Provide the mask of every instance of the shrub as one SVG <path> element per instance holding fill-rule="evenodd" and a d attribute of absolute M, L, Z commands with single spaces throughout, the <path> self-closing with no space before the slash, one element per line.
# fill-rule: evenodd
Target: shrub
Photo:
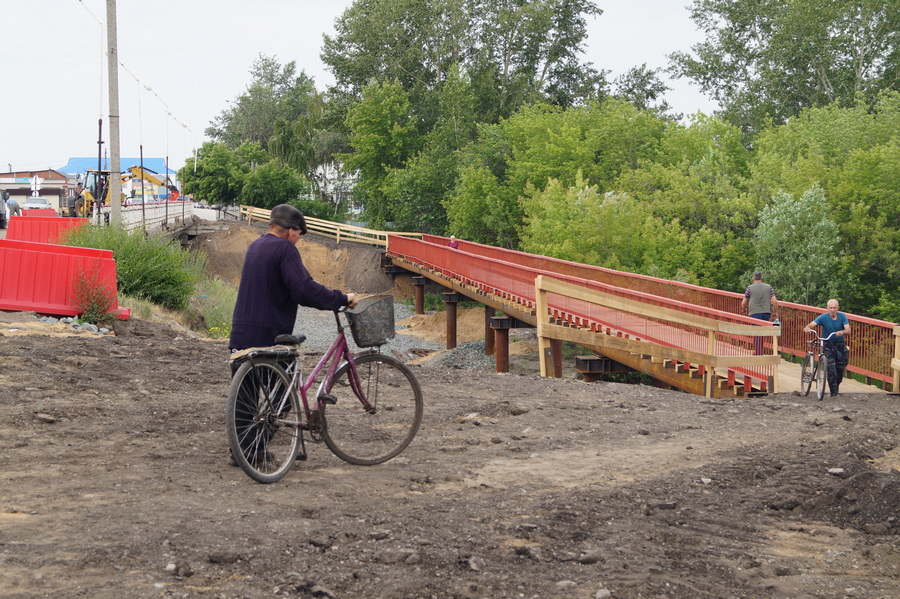
<path fill-rule="evenodd" d="M 146 300 L 170 309 L 180 309 L 185 307 L 197 284 L 203 277 L 205 258 L 204 254 L 185 252 L 179 245 L 162 234 L 145 235 L 142 231 L 130 232 L 119 226 L 100 227 L 96 226 L 84 226 L 69 232 L 60 242 L 66 245 L 111 250 L 116 261 L 117 280 L 119 293 Z"/>
<path fill-rule="evenodd" d="M 71 302 L 79 310 L 79 316 L 83 321 L 102 326 L 111 323 L 116 316 L 110 312 L 116 307 L 116 295 L 115 290 L 102 284 L 99 279 L 99 267 L 90 273 L 79 271 L 76 276 L 73 286 Z"/>

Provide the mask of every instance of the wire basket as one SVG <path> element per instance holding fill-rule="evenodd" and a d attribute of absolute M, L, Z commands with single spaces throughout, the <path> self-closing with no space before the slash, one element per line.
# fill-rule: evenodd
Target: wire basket
<path fill-rule="evenodd" d="M 382 345 L 395 335 L 393 300 L 393 295 L 381 295 L 367 298 L 360 301 L 355 308 L 346 311 L 353 340 L 358 347 L 369 347 Z"/>

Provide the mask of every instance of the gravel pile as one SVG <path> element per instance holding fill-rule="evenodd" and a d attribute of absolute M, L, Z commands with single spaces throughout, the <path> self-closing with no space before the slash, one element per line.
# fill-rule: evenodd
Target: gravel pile
<path fill-rule="evenodd" d="M 333 314 L 330 312 L 301 307 L 298 311 L 294 332 L 306 335 L 307 339 L 301 347 L 306 351 L 325 351 L 330 347 L 336 336 L 336 326 Z M 436 351 L 440 348 L 436 343 L 414 336 L 397 334 L 380 348 L 381 353 L 391 354 L 395 351 L 401 354 L 405 359 L 417 357 L 413 350 L 425 350 Z M 396 323 L 411 316 L 415 313 L 413 308 L 405 304 L 394 302 L 394 319 Z M 355 352 L 361 350 L 353 341 L 348 329 L 347 336 L 351 351 Z M 398 331 L 404 327 L 395 325 Z"/>
<path fill-rule="evenodd" d="M 295 333 L 305 334 L 307 338 L 301 348 L 307 352 L 325 352 L 335 339 L 336 327 L 332 313 L 300 307 L 295 326 Z M 459 344 L 455 349 L 438 353 L 433 359 L 427 361 L 424 365 L 473 370 L 486 370 L 491 371 L 495 369 L 494 356 L 485 356 L 483 339 Z M 440 348 L 438 344 L 420 337 L 397 334 L 378 350 L 383 353 L 400 357 L 404 362 L 416 359 L 426 352 L 439 352 Z M 414 309 L 406 304 L 394 302 L 395 323 L 414 315 Z M 351 351 L 356 352 L 362 350 L 354 343 L 349 331 L 347 336 Z M 403 325 L 396 325 L 396 330 L 401 330 Z"/>

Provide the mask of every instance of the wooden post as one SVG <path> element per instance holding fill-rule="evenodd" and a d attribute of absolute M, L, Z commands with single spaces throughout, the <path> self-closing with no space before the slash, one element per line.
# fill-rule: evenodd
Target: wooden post
<path fill-rule="evenodd" d="M 557 339 L 550 339 L 549 343 L 550 345 L 549 349 L 552 357 L 553 373 L 553 378 L 562 378 L 563 373 L 562 370 L 563 366 L 562 353 L 562 341 Z"/>
<path fill-rule="evenodd" d="M 893 372 L 892 391 L 894 393 L 900 393 L 900 324 L 894 327 L 895 343 L 895 350 L 894 359 L 892 363 Z"/>
<path fill-rule="evenodd" d="M 493 355 L 495 352 L 495 337 L 493 329 L 491 327 L 491 319 L 494 315 L 495 309 L 485 305 L 484 319 L 485 345 L 485 349 L 484 351 L 485 355 Z"/>
<path fill-rule="evenodd" d="M 549 376 L 549 369 L 547 357 L 547 352 L 550 351 L 550 341 L 545 335 L 546 325 L 550 317 L 547 296 L 547 292 L 542 289 L 543 285 L 543 275 L 538 275 L 535 281 L 536 295 L 536 313 L 537 327 L 538 347 L 540 366 L 540 374 L 543 378 Z"/>
<path fill-rule="evenodd" d="M 711 366 L 706 369 L 706 397 L 713 397 L 713 392 L 715 373 L 715 368 Z M 714 356 L 716 348 L 716 332 L 712 330 L 708 330 L 708 350 L 707 352 L 709 356 Z"/>

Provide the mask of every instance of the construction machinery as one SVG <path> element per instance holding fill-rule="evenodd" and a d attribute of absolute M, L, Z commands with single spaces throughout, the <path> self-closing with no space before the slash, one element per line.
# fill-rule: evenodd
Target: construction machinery
<path fill-rule="evenodd" d="M 160 196 L 164 198 L 177 192 L 175 187 L 162 178 L 156 173 L 138 166 L 131 166 L 120 174 L 122 189 L 121 201 L 122 205 L 137 204 L 159 200 Z M 85 205 L 81 207 L 76 207 L 79 216 L 89 215 L 91 208 L 98 197 L 102 204 L 108 204 L 108 195 L 110 171 L 106 169 L 87 169 L 82 184 L 84 188 Z"/>

